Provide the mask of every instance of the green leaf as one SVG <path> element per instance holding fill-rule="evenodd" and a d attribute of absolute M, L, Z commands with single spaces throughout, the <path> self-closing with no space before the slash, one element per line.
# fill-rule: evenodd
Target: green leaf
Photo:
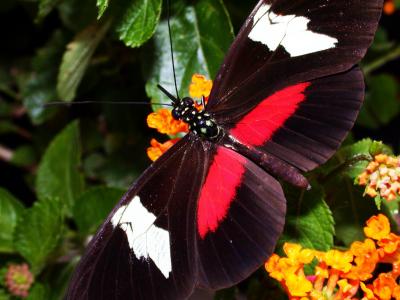
<path fill-rule="evenodd" d="M 16 126 L 13 122 L 6 120 L 1 120 L 0 123 L 0 135 L 4 134 L 13 133 L 18 133 L 20 129 L 18 128 L 20 127 Z"/>
<path fill-rule="evenodd" d="M 128 46 L 133 47 L 139 47 L 153 36 L 160 18 L 162 4 L 162 0 L 136 0 L 128 9 L 117 27 L 120 39 Z M 101 2 L 105 0 L 97 0 Z"/>
<path fill-rule="evenodd" d="M 73 211 L 74 218 L 81 233 L 86 234 L 93 233 L 104 220 L 121 197 L 125 191 L 118 189 L 114 188 L 102 187 L 97 188 L 93 188 L 87 191 L 81 195 L 75 204 Z"/>
<path fill-rule="evenodd" d="M 324 186 L 326 196 L 326 200 L 333 213 L 336 224 L 335 226 L 336 238 L 339 242 L 348 246 L 354 241 L 364 239 L 363 227 L 367 219 L 374 214 L 379 212 L 376 207 L 374 199 L 367 197 L 363 197 L 364 187 L 354 185 L 355 180 L 365 169 L 372 157 L 370 152 L 381 149 L 381 152 L 390 153 L 390 149 L 383 144 L 368 139 L 364 139 L 352 145 L 346 146 L 342 148 L 323 166 L 316 171 L 320 172 L 324 175 L 319 175 L 320 179 Z M 388 213 L 388 208 L 383 204 L 382 210 Z"/>
<path fill-rule="evenodd" d="M 67 46 L 67 50 L 63 57 L 58 76 L 57 91 L 60 98 L 64 101 L 71 101 L 75 97 L 77 89 L 82 79 L 92 57 L 97 47 L 109 28 L 111 22 L 107 22 L 100 25 L 96 24 L 89 26 L 78 34 Z"/>
<path fill-rule="evenodd" d="M 54 264 L 46 268 L 45 275 L 40 278 L 48 285 L 52 288 L 48 290 L 46 300 L 57 300 L 64 299 L 65 293 L 69 283 L 72 273 L 76 266 L 79 260 L 78 255 L 66 264 Z"/>
<path fill-rule="evenodd" d="M 96 2 L 99 11 L 98 12 L 98 19 L 100 19 L 104 13 L 108 6 L 109 2 L 109 0 L 97 0 L 97 4 Z"/>
<path fill-rule="evenodd" d="M 364 171 L 368 164 L 373 158 L 371 152 L 377 152 L 390 154 L 391 150 L 385 145 L 379 142 L 374 141 L 370 139 L 364 139 L 356 143 L 343 147 L 324 165 L 317 170 L 317 172 L 322 173 L 323 181 L 327 181 L 336 176 L 345 176 L 354 180 Z"/>
<path fill-rule="evenodd" d="M 53 140 L 48 147 L 39 166 L 36 181 L 36 186 L 37 194 L 39 199 L 54 198 L 60 199 L 66 207 L 69 214 L 75 202 L 83 190 L 83 176 L 79 170 L 81 153 L 78 122 L 76 121 L 70 124 L 60 133 Z"/>
<path fill-rule="evenodd" d="M 0 289 L 0 300 L 9 300 L 11 297 L 4 289 Z"/>
<path fill-rule="evenodd" d="M 33 123 L 37 125 L 42 123 L 52 118 L 57 111 L 55 108 L 48 108 L 44 107 L 44 104 L 58 99 L 56 91 L 56 81 L 58 69 L 66 43 L 66 38 L 64 34 L 57 30 L 46 45 L 38 51 L 32 62 L 32 73 L 26 83 L 21 87 L 23 102 Z"/>
<path fill-rule="evenodd" d="M 61 0 L 39 0 L 39 7 L 38 14 L 36 20 L 36 22 L 39 22 L 45 18 L 56 6 L 60 1 Z"/>
<path fill-rule="evenodd" d="M 334 221 L 330 210 L 324 199 L 324 194 L 322 188 L 313 183 L 312 189 L 308 191 L 301 190 L 290 187 L 286 188 L 285 192 L 288 208 L 284 233 L 279 243 L 280 245 L 285 242 L 300 243 L 303 247 L 325 251 L 329 249 L 333 246 L 334 227 Z"/>
<path fill-rule="evenodd" d="M 371 51 L 382 53 L 386 51 L 389 51 L 394 46 L 394 42 L 389 40 L 389 38 L 387 32 L 383 27 L 379 27 L 376 32 L 373 43 L 372 42 L 371 48 L 370 46 Z"/>
<path fill-rule="evenodd" d="M 216 300 L 232 300 L 236 299 L 238 294 L 238 290 L 236 286 L 233 287 L 224 289 L 216 291 L 213 299 Z"/>
<path fill-rule="evenodd" d="M 62 203 L 54 198 L 48 198 L 35 202 L 32 208 L 28 209 L 19 220 L 15 232 L 15 247 L 20 254 L 30 263 L 33 273 L 38 274 L 45 264 L 47 259 L 57 246 L 64 232 L 63 223 L 63 213 L 64 207 Z"/>
<path fill-rule="evenodd" d="M 376 129 L 387 124 L 395 118 L 400 113 L 400 102 L 397 97 L 399 91 L 397 81 L 393 76 L 386 74 L 382 74 L 377 76 L 371 77 L 368 84 L 369 88 L 366 97 L 365 102 L 361 110 L 357 121 L 359 125 L 372 129 Z"/>
<path fill-rule="evenodd" d="M 223 3 L 221 0 L 201 0 L 195 2 L 194 6 L 187 6 L 179 10 L 171 19 L 172 34 L 178 87 L 179 91 L 182 96 L 187 95 L 192 75 L 196 73 L 202 74 L 209 78 L 214 78 L 233 39 L 233 31 L 229 16 Z M 148 80 L 146 86 L 146 90 L 149 97 L 165 103 L 170 103 L 170 100 L 158 90 L 157 85 L 158 83 L 173 93 L 174 89 L 170 51 L 168 50 L 170 46 L 169 41 L 167 24 L 164 20 L 159 26 L 154 37 L 154 50 L 153 57 L 148 59 L 144 60 L 145 66 L 144 67 L 148 72 Z"/>
<path fill-rule="evenodd" d="M 15 228 L 17 224 L 18 219 L 24 210 L 23 205 L 11 194 L 6 190 L 0 187 L 0 243 L 0 252 L 5 253 L 10 253 L 14 252 L 13 240 L 13 236 Z"/>
<path fill-rule="evenodd" d="M 36 161 L 36 155 L 35 151 L 33 147 L 28 145 L 24 145 L 24 146 L 19 147 L 15 150 L 13 155 L 11 161 L 14 165 L 22 167 L 32 166 Z"/>
<path fill-rule="evenodd" d="M 95 8 L 97 0 L 84 0 L 86 1 L 78 0 L 67 0 L 60 3 L 57 8 L 59 13 L 60 18 L 65 26 L 66 27 L 76 33 L 81 31 L 88 26 L 96 21 L 97 13 Z"/>
<path fill-rule="evenodd" d="M 359 240 L 364 240 L 363 227 L 367 219 L 378 212 L 373 199 L 367 197 L 363 198 L 364 187 L 354 186 L 354 185 L 351 179 L 344 177 L 337 176 L 337 177 L 325 184 L 326 198 L 328 203 L 332 210 L 336 225 L 335 224 L 336 238 L 338 241 L 346 246 L 350 246 L 352 242 Z"/>
<path fill-rule="evenodd" d="M 40 283 L 35 283 L 30 290 L 27 298 L 24 299 L 29 300 L 39 300 L 48 299 L 47 294 L 48 296 L 48 291 L 44 285 Z"/>

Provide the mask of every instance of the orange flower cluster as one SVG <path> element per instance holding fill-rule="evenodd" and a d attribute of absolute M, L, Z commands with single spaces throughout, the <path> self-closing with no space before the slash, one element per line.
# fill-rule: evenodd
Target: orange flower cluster
<path fill-rule="evenodd" d="M 179 141 L 179 138 L 175 138 L 177 139 L 172 139 L 165 142 L 166 143 L 161 143 L 156 140 L 157 139 L 152 139 L 150 143 L 151 147 L 150 146 L 147 150 L 147 154 L 149 158 L 153 161 L 157 160 L 158 158 L 170 148 L 178 141 Z"/>
<path fill-rule="evenodd" d="M 386 15 L 391 15 L 395 12 L 397 8 L 396 7 L 395 0 L 386 0 L 384 4 L 383 10 Z"/>
<path fill-rule="evenodd" d="M 187 133 L 188 131 L 188 125 L 184 122 L 180 120 L 175 120 L 172 116 L 171 110 L 163 108 L 148 115 L 147 119 L 147 123 L 150 128 L 156 129 L 159 133 L 175 135 L 182 132 Z"/>
<path fill-rule="evenodd" d="M 389 156 L 384 154 L 380 154 L 375 156 L 374 161 L 370 162 L 364 172 L 358 176 L 358 181 L 357 179 L 359 185 L 366 186 L 365 193 L 366 194 L 373 198 L 379 196 L 388 201 L 392 201 L 399 197 L 400 193 L 400 159 L 395 157 Z"/>
<path fill-rule="evenodd" d="M 5 276 L 5 284 L 7 288 L 11 295 L 23 298 L 25 298 L 28 296 L 30 287 L 34 281 L 34 278 L 32 274 L 29 269 L 29 266 L 25 263 L 20 265 L 10 264 L 8 267 L 7 272 Z"/>
<path fill-rule="evenodd" d="M 147 119 L 147 123 L 150 128 L 156 129 L 159 133 L 171 135 L 175 135 L 188 132 L 189 130 L 188 124 L 180 120 L 175 120 L 172 116 L 171 110 L 163 108 L 150 114 Z M 189 93 L 190 97 L 200 99 L 204 96 L 206 103 L 210 94 L 212 86 L 212 81 L 207 79 L 204 75 L 194 74 L 189 88 Z M 156 160 L 179 140 L 179 138 L 175 138 L 163 143 L 158 142 L 155 138 L 151 140 L 151 146 L 147 150 L 147 155 L 152 161 Z M 198 110 L 203 109 L 202 105 L 195 104 Z"/>
<path fill-rule="evenodd" d="M 348 251 L 331 250 L 324 252 L 308 249 L 303 249 L 300 245 L 287 243 L 282 247 L 287 257 L 280 257 L 276 254 L 272 255 L 265 265 L 266 269 L 271 277 L 279 281 L 291 300 L 388 300 L 393 299 L 400 300 L 400 287 L 397 283 L 400 273 L 400 236 L 391 233 L 389 221 L 386 216 L 381 214 L 370 218 L 363 229 L 367 238 L 363 241 L 354 242 Z M 380 264 L 392 264 L 392 269 L 386 273 L 374 274 Z M 305 275 L 304 266 L 317 262 L 312 275 Z"/>

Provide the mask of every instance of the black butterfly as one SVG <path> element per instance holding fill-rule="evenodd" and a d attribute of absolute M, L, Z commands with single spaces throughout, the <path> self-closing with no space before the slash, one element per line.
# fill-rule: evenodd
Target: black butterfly
<path fill-rule="evenodd" d="M 380 15 L 383 0 L 261 0 L 250 15 L 231 47 L 217 76 L 205 111 L 198 111 L 189 97 L 181 100 L 173 98 L 173 116 L 190 124 L 190 133 L 148 168 L 132 186 L 111 213 L 91 242 L 73 276 L 66 297 L 73 300 L 132 299 L 183 299 L 188 297 L 195 287 L 218 289 L 234 285 L 253 273 L 271 254 L 284 226 L 286 209 L 285 198 L 277 177 L 304 189 L 309 184 L 300 172 L 311 170 L 323 163 L 335 152 L 353 125 L 364 97 L 364 82 L 362 72 L 355 65 L 364 55 L 374 36 Z"/>

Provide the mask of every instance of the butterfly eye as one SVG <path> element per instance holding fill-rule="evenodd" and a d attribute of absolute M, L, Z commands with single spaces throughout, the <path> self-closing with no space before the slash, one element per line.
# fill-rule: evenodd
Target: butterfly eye
<path fill-rule="evenodd" d="M 179 120 L 181 117 L 182 116 L 180 110 L 176 108 L 175 107 L 172 111 L 172 115 L 174 119 Z"/>
<path fill-rule="evenodd" d="M 187 97 L 185 98 L 183 98 L 182 101 L 182 105 L 186 107 L 190 107 L 194 105 L 194 101 L 191 98 Z"/>

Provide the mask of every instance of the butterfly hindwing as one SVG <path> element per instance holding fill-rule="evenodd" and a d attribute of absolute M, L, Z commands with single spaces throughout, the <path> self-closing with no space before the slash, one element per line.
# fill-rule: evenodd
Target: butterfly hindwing
<path fill-rule="evenodd" d="M 273 178 L 249 160 L 234 151 L 219 145 L 203 186 L 199 201 L 197 251 L 197 260 L 199 272 L 199 285 L 209 289 L 219 289 L 233 285 L 247 277 L 259 267 L 273 252 L 276 242 L 282 231 L 285 220 L 286 204 L 282 189 L 277 180 Z M 201 210 L 207 211 L 207 214 L 202 215 Z"/>
<path fill-rule="evenodd" d="M 170 151 L 164 155 L 150 167 L 145 172 L 125 195 L 94 237 L 74 274 L 66 297 L 71 300 L 146 299 L 185 299 L 192 291 L 196 281 L 195 255 L 196 213 L 196 203 L 208 160 L 200 142 L 191 136 L 187 136 Z"/>

